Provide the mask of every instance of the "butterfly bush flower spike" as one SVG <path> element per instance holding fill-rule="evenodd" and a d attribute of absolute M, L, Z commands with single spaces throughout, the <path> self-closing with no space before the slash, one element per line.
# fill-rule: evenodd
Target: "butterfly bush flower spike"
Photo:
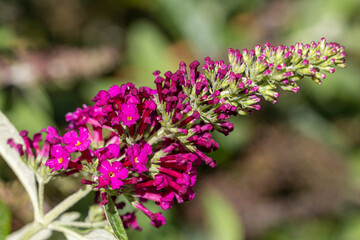
<path fill-rule="evenodd" d="M 198 61 L 191 62 L 188 67 L 183 61 L 179 65 L 179 69 L 173 72 L 167 71 L 162 75 L 160 71 L 153 72 L 156 89 L 145 87 L 136 88 L 131 82 L 120 86 L 114 85 L 107 90 L 100 90 L 93 99 L 95 105 L 89 106 L 85 105 L 66 115 L 66 119 L 69 123 L 67 132 L 61 137 L 52 126 L 42 131 L 46 134 L 44 145 L 40 148 L 40 135 L 34 135 L 33 140 L 29 139 L 26 132 L 21 132 L 25 147 L 9 139 L 10 144 L 29 162 L 39 158 L 41 162 L 51 169 L 52 175 L 66 173 L 64 177 L 76 172 L 82 176 L 82 183 L 91 186 L 96 194 L 95 202 L 105 206 L 109 199 L 114 199 L 126 228 L 141 229 L 137 223 L 135 213 L 121 213 L 123 203 L 116 203 L 117 197 L 122 196 L 135 208 L 147 216 L 153 226 L 159 227 L 165 224 L 165 219 L 160 212 L 153 213 L 146 206 L 147 201 L 154 201 L 163 211 L 171 208 L 175 202 L 180 203 L 193 199 L 195 195 L 193 188 L 197 178 L 197 168 L 203 163 L 215 168 L 217 162 L 207 155 L 220 147 L 213 137 L 214 130 L 226 135 L 233 131 L 234 125 L 230 120 L 230 116 L 245 115 L 261 109 L 261 100 L 277 103 L 280 88 L 295 93 L 299 91 L 298 81 L 307 76 L 319 85 L 325 78 L 327 73 L 334 73 L 336 67 L 345 68 L 345 56 L 344 47 L 323 40 L 307 44 L 296 43 L 292 46 L 273 46 L 267 43 L 252 50 L 228 49 L 229 64 L 222 61 L 215 61 L 207 56 L 202 67 Z"/>

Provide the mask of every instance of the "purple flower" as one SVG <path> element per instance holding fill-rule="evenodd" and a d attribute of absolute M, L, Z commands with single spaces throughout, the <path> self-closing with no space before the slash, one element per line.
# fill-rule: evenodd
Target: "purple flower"
<path fill-rule="evenodd" d="M 70 122 L 69 127 L 69 129 L 74 129 L 80 126 L 85 126 L 89 119 L 89 115 L 88 112 L 90 108 L 89 106 L 83 105 L 83 108 L 77 108 L 76 111 L 68 113 L 65 116 L 66 121 L 69 122 Z"/>
<path fill-rule="evenodd" d="M 102 175 L 103 173 L 103 180 L 101 181 L 108 181 L 113 190 L 118 189 L 123 185 L 123 183 L 122 179 L 126 179 L 128 176 L 128 170 L 121 165 L 123 164 L 117 161 L 111 164 L 111 163 L 105 160 L 104 161 L 103 160 L 98 168 L 98 170 Z"/>
<path fill-rule="evenodd" d="M 56 144 L 62 141 L 60 140 L 62 139 L 59 135 L 57 129 L 53 128 L 55 127 L 50 126 L 49 125 L 47 129 L 45 128 L 40 131 L 43 132 L 47 133 L 46 137 L 45 139 L 51 144 Z"/>
<path fill-rule="evenodd" d="M 151 224 L 157 228 L 158 228 L 166 223 L 165 219 L 162 215 L 161 213 L 153 213 L 143 205 L 141 203 L 137 202 L 133 202 L 132 205 L 140 210 L 150 218 L 151 222 Z"/>
<path fill-rule="evenodd" d="M 17 151 L 18 151 L 19 155 L 22 156 L 24 155 L 23 147 L 22 144 L 16 144 L 12 138 L 10 139 L 8 139 L 7 143 L 13 148 Z"/>
<path fill-rule="evenodd" d="M 174 203 L 173 198 L 174 200 L 175 194 L 170 188 L 166 189 L 166 191 L 161 192 L 157 190 L 153 189 L 147 189 L 143 188 L 145 189 L 138 189 L 136 192 L 136 196 L 141 198 L 142 199 L 150 200 L 155 202 L 158 205 L 164 210 L 171 208 Z"/>
<path fill-rule="evenodd" d="M 162 193 L 162 198 L 160 200 L 160 206 L 163 210 L 167 210 L 167 209 L 171 208 L 174 203 L 174 201 L 173 200 L 175 195 L 174 192 L 170 191 Z"/>
<path fill-rule="evenodd" d="M 109 98 L 110 98 L 108 93 L 106 91 L 102 90 L 101 89 L 93 99 L 94 102 L 96 102 L 96 106 L 104 106 L 108 104 L 108 102 Z"/>
<path fill-rule="evenodd" d="M 42 139 L 41 133 L 35 133 L 33 137 L 32 146 L 35 151 L 35 155 L 37 156 L 40 155 L 41 149 L 39 143 Z"/>
<path fill-rule="evenodd" d="M 127 103 L 129 104 L 123 104 L 122 107 L 120 114 L 120 121 L 125 125 L 129 127 L 134 124 L 136 123 L 136 122 L 140 117 L 138 110 L 135 104 L 131 103 Z"/>
<path fill-rule="evenodd" d="M 156 188 L 158 190 L 162 189 L 166 187 L 168 187 L 169 183 L 169 177 L 167 175 L 163 174 L 159 174 L 155 175 L 155 177 L 154 184 L 153 184 Z"/>
<path fill-rule="evenodd" d="M 89 136 L 88 131 L 86 128 L 79 128 L 79 136 L 76 131 L 72 130 L 72 131 L 66 133 L 63 137 L 64 143 L 67 144 L 65 147 L 67 151 L 71 153 L 77 151 L 85 151 L 89 146 L 91 142 L 90 140 L 87 140 Z"/>
<path fill-rule="evenodd" d="M 142 230 L 141 226 L 140 228 L 139 226 L 136 219 L 135 212 L 131 212 L 133 213 L 127 213 L 121 216 L 122 222 L 123 220 L 124 227 L 128 229 L 130 228 L 138 230 Z"/>
<path fill-rule="evenodd" d="M 146 164 L 148 161 L 148 156 L 152 153 L 152 149 L 150 145 L 147 142 L 139 144 L 134 144 L 125 150 L 126 160 L 130 161 L 136 172 L 140 173 L 148 170 L 146 166 Z"/>
<path fill-rule="evenodd" d="M 161 213 L 152 213 L 151 217 L 150 215 L 151 224 L 157 228 L 158 228 L 165 224 L 166 222 L 165 218 L 164 217 Z"/>
<path fill-rule="evenodd" d="M 28 131 L 24 130 L 22 130 L 21 132 L 20 130 L 20 135 L 23 139 L 25 146 L 26 151 L 28 156 L 31 157 L 35 156 L 34 155 L 32 149 L 32 142 L 28 136 L 26 135 L 28 135 Z"/>
<path fill-rule="evenodd" d="M 104 175 L 100 175 L 98 178 L 98 188 L 107 188 L 108 185 L 110 185 L 110 181 L 109 178 L 108 178 Z"/>
<path fill-rule="evenodd" d="M 113 85 L 113 86 L 109 88 L 108 92 L 111 98 L 113 98 L 121 94 L 122 93 L 120 87 L 117 85 Z"/>
<path fill-rule="evenodd" d="M 59 144 L 55 145 L 53 145 L 51 149 L 51 156 L 54 158 L 49 159 L 45 164 L 45 166 L 48 166 L 49 168 L 53 168 L 51 172 L 55 171 L 59 171 L 61 169 L 67 169 L 68 165 L 70 161 L 70 157 L 69 153 L 64 147 Z"/>
<path fill-rule="evenodd" d="M 119 155 L 120 147 L 116 144 L 109 144 L 107 147 L 101 148 L 94 151 L 95 156 L 97 156 L 100 161 L 102 161 L 108 159 L 113 159 L 118 157 Z"/>

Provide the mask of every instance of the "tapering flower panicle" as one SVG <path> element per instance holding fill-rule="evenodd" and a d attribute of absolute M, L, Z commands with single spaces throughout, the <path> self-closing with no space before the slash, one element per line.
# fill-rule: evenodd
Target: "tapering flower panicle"
<path fill-rule="evenodd" d="M 326 76 L 324 72 L 331 73 L 335 72 L 334 66 L 345 68 L 345 56 L 344 47 L 334 43 L 329 43 L 323 38 L 319 43 L 312 42 L 306 45 L 298 43 L 290 47 L 282 46 L 275 47 L 267 43 L 262 47 L 258 45 L 254 50 L 237 50 L 229 49 L 229 64 L 226 64 L 222 61 L 213 61 L 209 57 L 205 58 L 205 63 L 202 67 L 204 74 L 198 71 L 199 63 L 195 61 L 189 65 L 190 71 L 190 76 L 188 76 L 184 63 L 180 63 L 179 71 L 183 73 L 186 84 L 183 88 L 186 96 L 190 98 L 189 104 L 191 109 L 198 112 L 203 121 L 212 125 L 215 129 L 226 135 L 233 130 L 233 125 L 227 120 L 229 116 L 238 114 L 245 115 L 261 108 L 259 103 L 262 98 L 273 103 L 277 101 L 279 94 L 276 90 L 278 87 L 288 91 L 296 92 L 300 89 L 296 82 L 306 76 L 312 78 L 313 81 L 319 84 Z M 159 79 L 154 81 L 158 85 Z"/>
<path fill-rule="evenodd" d="M 260 98 L 276 103 L 278 96 L 277 87 L 294 92 L 300 90 L 296 82 L 306 76 L 311 77 L 317 84 L 326 77 L 323 72 L 334 73 L 334 66 L 345 67 L 345 48 L 335 43 L 328 43 L 323 39 L 317 43 L 313 42 L 305 45 L 298 43 L 290 47 L 281 46 L 275 47 L 267 43 L 262 47 L 257 45 L 254 50 L 237 50 L 229 49 L 229 64 L 219 61 L 214 61 L 207 57 L 203 66 L 196 60 L 187 67 L 183 61 L 176 72 L 167 71 L 162 77 L 159 70 L 154 72 L 156 90 L 146 87 L 136 88 L 131 82 L 120 86 L 114 85 L 107 90 L 100 90 L 92 100 L 96 103 L 92 106 L 84 106 L 65 116 L 69 123 L 68 130 L 63 136 L 59 136 L 54 128 L 50 127 L 43 131 L 47 134 L 42 149 L 39 145 L 40 135 L 34 135 L 34 140 L 30 140 L 25 131 L 21 132 L 26 148 L 9 140 L 10 144 L 28 159 L 37 159 L 41 156 L 41 162 L 51 169 L 52 175 L 56 174 L 69 175 L 76 172 L 83 175 L 82 184 L 91 185 L 96 194 L 95 202 L 105 205 L 111 197 L 115 202 L 117 196 L 122 195 L 136 208 L 148 216 L 152 225 L 159 227 L 166 222 L 161 213 L 153 213 L 144 206 L 146 201 L 153 201 L 164 210 L 171 208 L 175 202 L 181 203 L 193 199 L 195 195 L 193 189 L 197 176 L 197 167 L 204 162 L 214 168 L 217 162 L 205 154 L 218 150 L 219 146 L 213 137 L 213 131 L 218 131 L 226 135 L 232 131 L 234 126 L 229 120 L 230 115 L 244 115 L 260 109 Z M 121 215 L 125 227 L 139 229 L 134 212 Z M 120 209 L 124 207 L 122 203 L 115 205 Z"/>

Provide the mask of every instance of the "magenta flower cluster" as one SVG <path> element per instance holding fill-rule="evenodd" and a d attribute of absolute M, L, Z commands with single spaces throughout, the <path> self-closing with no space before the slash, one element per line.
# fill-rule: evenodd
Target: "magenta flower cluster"
<path fill-rule="evenodd" d="M 344 58 L 344 48 L 334 43 L 327 43 L 323 38 L 320 43 L 299 44 L 289 47 L 280 46 L 276 47 L 266 44 L 262 47 L 256 46 L 255 50 L 229 50 L 229 64 L 205 58 L 205 63 L 202 67 L 203 73 L 199 71 L 199 62 L 195 61 L 187 67 L 182 61 L 177 71 L 173 72 L 168 71 L 162 77 L 159 71 L 154 71 L 156 90 L 145 87 L 137 88 L 131 83 L 111 87 L 106 91 L 101 89 L 93 99 L 95 104 L 91 106 L 84 106 L 65 116 L 69 123 L 68 130 L 63 136 L 59 136 L 56 130 L 51 126 L 44 130 L 46 137 L 41 149 L 39 148 L 40 134 L 35 134 L 33 141 L 29 139 L 26 132 L 21 132 L 25 145 L 25 153 L 22 147 L 9 139 L 9 143 L 28 159 L 36 159 L 40 155 L 45 166 L 49 167 L 52 173 L 65 173 L 69 175 L 73 173 L 82 173 L 82 183 L 90 185 L 97 194 L 96 201 L 102 205 L 108 204 L 109 199 L 122 195 L 136 208 L 149 217 L 152 225 L 159 227 L 166 223 L 161 213 L 153 213 L 145 206 L 147 201 L 153 201 L 164 210 L 171 208 L 175 201 L 179 203 L 193 199 L 195 195 L 193 189 L 197 175 L 197 167 L 203 163 L 215 168 L 216 162 L 206 154 L 218 149 L 219 145 L 213 138 L 213 131 L 218 131 L 226 135 L 233 131 L 233 123 L 229 122 L 230 115 L 247 114 L 260 109 L 259 101 L 263 98 L 274 103 L 279 96 L 276 87 L 295 92 L 300 89 L 295 82 L 308 75 L 317 83 L 326 76 L 322 71 L 334 73 L 334 66 L 345 67 Z M 125 227 L 139 229 L 134 212 L 121 215 Z M 118 208 L 122 208 L 124 204 L 117 204 Z"/>
<path fill-rule="evenodd" d="M 209 152 L 219 147 L 210 134 L 212 127 L 201 122 L 194 124 L 199 117 L 189 104 L 181 104 L 186 99 L 181 86 L 173 84 L 176 88 L 172 95 L 160 100 L 155 98 L 160 95 L 158 91 L 144 87 L 137 89 L 133 84 L 129 83 L 119 86 L 113 86 L 107 91 L 101 90 L 94 98 L 95 105 L 78 109 L 73 113 L 69 113 L 66 117 L 70 122 L 71 131 L 65 134 L 63 138 L 63 148 L 72 153 L 79 152 L 75 162 L 95 167 L 95 172 L 88 172 L 89 178 L 83 179 L 82 183 L 91 185 L 100 195 L 100 204 L 106 204 L 110 195 L 115 194 L 124 194 L 133 206 L 145 213 L 150 218 L 153 225 L 158 227 L 164 224 L 165 220 L 161 213 L 152 213 L 142 204 L 147 200 L 152 200 L 165 210 L 172 207 L 175 199 L 180 203 L 192 199 L 194 195 L 193 187 L 196 179 L 197 167 L 203 160 L 212 166 L 215 164 L 213 160 L 205 155 L 203 151 Z M 177 114 L 171 115 L 173 128 L 169 130 L 163 125 L 164 121 L 157 109 L 156 101 L 161 101 L 169 109 L 168 113 L 176 108 Z M 180 138 L 184 138 L 192 150 L 182 145 Z M 75 169 L 62 168 L 67 171 L 72 171 Z M 180 117 L 177 121 L 172 116 Z M 94 147 L 89 147 L 89 141 Z M 178 102 L 173 102 L 175 97 Z M 79 136 L 75 132 L 79 130 Z M 179 95 L 184 97 L 178 99 Z M 133 222 L 136 218 L 131 218 Z"/>

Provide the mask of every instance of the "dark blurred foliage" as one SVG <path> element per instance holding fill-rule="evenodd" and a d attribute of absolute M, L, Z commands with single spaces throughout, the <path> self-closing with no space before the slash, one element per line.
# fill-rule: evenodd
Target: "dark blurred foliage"
<path fill-rule="evenodd" d="M 276 0 L 237 1 L 231 0 L 159 0 L 155 1 L 135 0 L 122 1 L 108 0 L 0 0 L 0 108 L 19 129 L 27 129 L 33 133 L 48 125 L 53 125 L 61 129 L 65 127 L 64 115 L 85 103 L 89 105 L 96 92 L 112 85 L 130 81 L 138 85 L 153 86 L 152 71 L 176 70 L 179 61 L 201 60 L 206 56 L 227 61 L 227 48 L 250 48 L 268 41 L 275 45 L 302 42 L 319 41 L 322 36 L 346 46 L 348 56 L 346 69 L 337 69 L 335 74 L 327 77 L 322 86 L 317 86 L 308 79 L 304 79 L 299 94 L 281 93 L 277 104 L 263 103 L 262 110 L 246 117 L 234 117 L 235 131 L 229 136 L 217 136 L 221 148 L 213 156 L 219 163 L 217 169 L 201 168 L 196 197 L 193 201 L 175 207 L 165 213 L 168 223 L 160 229 L 154 229 L 145 217 L 139 217 L 143 232 L 129 231 L 129 239 L 215 239 L 326 240 L 331 239 L 354 240 L 360 239 L 360 84 L 359 80 L 360 48 L 360 2 L 356 0 L 306 0 L 302 1 Z M 32 219 L 27 198 L 9 168 L 0 161 L 0 198 L 7 206 L 0 204 L 1 213 L 11 210 L 13 231 Z M 47 188 L 47 210 L 80 186 L 77 179 L 56 179 Z M 72 208 L 85 214 L 93 196 L 89 197 Z"/>

